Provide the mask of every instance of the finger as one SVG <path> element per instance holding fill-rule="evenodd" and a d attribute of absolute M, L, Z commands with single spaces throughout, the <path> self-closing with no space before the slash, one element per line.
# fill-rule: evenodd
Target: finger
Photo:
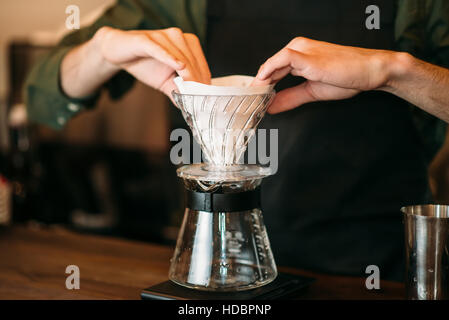
<path fill-rule="evenodd" d="M 271 78 L 268 78 L 264 80 L 261 80 L 256 77 L 255 77 L 250 85 L 251 86 L 266 86 L 271 84 Z"/>
<path fill-rule="evenodd" d="M 304 52 L 308 50 L 310 47 L 315 46 L 319 43 L 323 43 L 320 41 L 311 39 L 303 37 L 296 37 L 287 44 L 286 47 L 296 51 Z"/>
<path fill-rule="evenodd" d="M 211 73 L 206 59 L 199 40 L 197 36 L 193 34 L 189 33 L 185 33 L 184 36 L 188 45 L 194 56 L 200 72 L 202 77 L 203 83 L 210 84 L 211 80 Z"/>
<path fill-rule="evenodd" d="M 162 31 L 166 38 L 166 40 L 170 42 L 173 47 L 174 47 L 184 56 L 188 63 L 188 67 L 190 71 L 194 78 L 189 80 L 201 81 L 201 74 L 199 70 L 199 66 L 197 64 L 193 54 L 189 47 L 182 31 L 178 28 L 170 28 L 162 30 Z"/>
<path fill-rule="evenodd" d="M 266 61 L 261 67 L 256 77 L 260 80 L 264 80 L 271 76 L 275 71 L 289 67 L 293 69 L 301 69 L 305 67 L 306 63 L 306 55 L 302 53 L 288 48 L 284 48 L 277 53 Z"/>
<path fill-rule="evenodd" d="M 278 82 L 293 70 L 290 68 L 292 67 L 288 66 L 281 69 L 277 70 L 269 77 L 264 80 L 261 80 L 258 78 L 256 76 L 251 84 L 251 86 L 263 86 L 272 84 L 276 84 Z"/>
<path fill-rule="evenodd" d="M 321 82 L 313 81 L 308 80 L 300 85 L 282 91 L 277 94 L 272 104 L 269 108 L 269 113 L 276 113 L 292 109 L 306 103 L 321 100 L 338 100 L 350 98 L 360 93 L 361 90 L 344 88 Z"/>
<path fill-rule="evenodd" d="M 174 91 L 178 88 L 177 87 L 174 82 L 175 75 L 172 76 L 164 82 L 164 84 L 158 89 L 162 92 L 176 105 L 173 98 L 172 93 Z"/>
<path fill-rule="evenodd" d="M 192 80 L 194 81 L 197 77 L 193 68 L 189 60 L 183 52 L 175 45 L 170 41 L 169 37 L 162 32 L 158 31 L 152 31 L 148 33 L 148 34 L 152 41 L 153 41 L 162 47 L 168 52 L 169 52 L 179 60 L 183 62 L 185 66 L 183 69 L 176 69 L 177 73 L 185 80 L 189 81 Z"/>
<path fill-rule="evenodd" d="M 270 83 L 273 84 L 278 82 L 293 70 L 292 69 L 290 66 L 288 66 L 281 69 L 279 69 L 273 72 L 271 76 L 267 79 L 270 79 Z"/>
<path fill-rule="evenodd" d="M 156 42 L 146 35 L 141 33 L 135 36 L 134 47 L 135 45 L 135 54 L 142 57 L 150 57 L 154 58 L 163 63 L 166 64 L 175 70 L 182 70 L 186 66 L 184 62 L 178 56 L 174 55 L 168 50 L 163 46 Z"/>
<path fill-rule="evenodd" d="M 308 88 L 308 80 L 300 85 L 283 90 L 277 93 L 272 103 L 267 110 L 269 114 L 274 114 L 286 111 L 297 107 L 303 104 L 310 102 L 318 100 L 313 96 Z"/>

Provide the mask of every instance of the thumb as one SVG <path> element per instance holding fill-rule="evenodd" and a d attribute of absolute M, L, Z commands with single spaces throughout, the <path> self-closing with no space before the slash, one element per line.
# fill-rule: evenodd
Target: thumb
<path fill-rule="evenodd" d="M 173 75 L 167 79 L 162 85 L 159 89 L 162 92 L 171 100 L 171 102 L 177 106 L 172 95 L 172 92 L 177 89 L 177 87 L 173 80 L 176 77 Z"/>
<path fill-rule="evenodd" d="M 293 109 L 305 103 L 312 102 L 317 100 L 311 93 L 309 87 L 310 83 L 307 81 L 299 85 L 283 90 L 277 93 L 272 103 L 267 110 L 269 114 L 274 114 L 282 112 Z"/>

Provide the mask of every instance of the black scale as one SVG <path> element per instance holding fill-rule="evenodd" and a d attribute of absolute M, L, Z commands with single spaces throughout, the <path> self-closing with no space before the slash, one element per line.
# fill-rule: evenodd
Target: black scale
<path fill-rule="evenodd" d="M 254 289 L 242 291 L 226 292 L 215 292 L 192 289 L 178 285 L 170 281 L 166 281 L 142 290 L 141 295 L 141 300 L 268 300 L 285 299 L 299 297 L 305 290 L 315 279 L 307 277 L 283 273 L 279 273 L 275 280 L 264 286 Z"/>

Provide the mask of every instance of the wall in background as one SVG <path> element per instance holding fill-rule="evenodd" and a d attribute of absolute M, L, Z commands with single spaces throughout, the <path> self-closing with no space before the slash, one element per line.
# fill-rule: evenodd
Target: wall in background
<path fill-rule="evenodd" d="M 46 44 L 54 44 L 68 31 L 65 27 L 65 22 L 67 15 L 65 12 L 67 6 L 72 4 L 79 5 L 81 25 L 85 25 L 90 23 L 96 19 L 107 7 L 113 4 L 116 0 L 2 0 L 0 3 L 0 149 L 7 147 L 7 137 L 5 125 L 6 121 L 6 104 L 10 87 L 9 78 L 8 46 L 11 41 L 16 40 L 21 40 Z"/>
<path fill-rule="evenodd" d="M 82 113 L 69 123 L 62 132 L 55 132 L 42 127 L 43 137 L 49 139 L 63 140 L 69 143 L 111 145 L 127 148 L 136 148 L 159 152 L 165 152 L 168 147 L 168 121 L 166 111 L 167 100 L 163 95 L 139 83 L 120 101 L 112 101 L 105 96 L 101 99 L 98 107 L 92 111 Z M 65 12 L 67 5 L 77 5 L 80 9 L 81 27 L 90 24 L 98 18 L 106 9 L 114 4 L 116 0 L 8 0 L 0 2 L 0 108 L 4 109 L 9 90 L 9 75 L 8 46 L 11 41 L 24 41 L 32 44 L 50 46 L 56 44 L 66 33 L 71 32 L 65 26 L 67 16 Z M 5 144 L 6 136 L 0 132 L 0 147 Z M 0 118 L 5 113 L 0 111 Z"/>
<path fill-rule="evenodd" d="M 51 44 L 56 42 L 68 31 L 65 27 L 65 22 L 67 15 L 65 12 L 67 5 L 78 5 L 80 9 L 80 13 L 81 25 L 85 25 L 90 23 L 96 19 L 106 8 L 114 3 L 114 0 L 2 0 L 0 3 L 0 101 L 5 101 L 8 90 L 8 72 L 7 49 L 8 43 L 14 39 L 21 39 Z"/>

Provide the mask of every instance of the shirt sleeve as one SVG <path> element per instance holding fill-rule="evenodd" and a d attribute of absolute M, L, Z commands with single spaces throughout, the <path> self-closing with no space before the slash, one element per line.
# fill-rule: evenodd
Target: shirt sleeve
<path fill-rule="evenodd" d="M 448 68 L 449 66 L 449 1 L 445 0 L 433 0 L 431 1 L 426 1 L 427 11 L 426 37 L 428 50 L 429 60 L 435 64 Z"/>
<path fill-rule="evenodd" d="M 205 16 L 206 0 L 119 0 L 114 6 L 110 8 L 93 24 L 69 34 L 63 38 L 57 46 L 48 54 L 35 64 L 28 76 L 24 88 L 24 93 L 29 119 L 33 122 L 45 124 L 56 129 L 62 128 L 70 118 L 85 109 L 94 107 L 100 94 L 100 90 L 94 95 L 80 99 L 73 99 L 64 94 L 60 85 L 59 71 L 62 60 L 69 50 L 91 38 L 97 30 L 104 26 L 108 26 L 124 30 L 141 29 L 156 29 L 177 26 L 188 32 L 197 33 L 203 42 L 205 30 Z M 107 90 L 112 99 L 118 99 L 133 86 L 134 77 L 122 70 L 101 87 Z"/>
<path fill-rule="evenodd" d="M 395 26 L 395 31 L 396 49 L 402 51 L 408 52 L 419 58 L 424 59 L 425 53 L 425 36 L 426 14 L 426 7 L 424 2 L 420 0 L 398 0 L 398 8 Z"/>
<path fill-rule="evenodd" d="M 445 0 L 398 0 L 398 12 L 396 22 L 395 35 L 396 39 L 397 49 L 402 51 L 406 51 L 423 60 L 449 68 L 449 1 Z"/>
<path fill-rule="evenodd" d="M 143 16 L 137 2 L 131 1 L 119 1 L 116 5 L 110 8 L 94 23 L 90 26 L 80 29 L 65 36 L 55 48 L 36 63 L 31 70 L 27 78 L 24 88 L 24 94 L 28 112 L 28 116 L 31 121 L 45 124 L 53 128 L 58 129 L 62 128 L 69 119 L 84 109 L 93 107 L 98 99 L 100 91 L 91 96 L 78 99 L 74 99 L 67 96 L 61 89 L 59 73 L 61 62 L 69 50 L 91 38 L 100 27 L 105 26 L 109 26 L 124 29 L 137 29 L 142 24 Z M 114 89 L 113 91 L 109 90 L 112 98 L 118 98 L 130 88 L 133 84 L 133 78 L 125 73 L 118 73 L 104 86 L 109 89 Z"/>
<path fill-rule="evenodd" d="M 445 0 L 399 0 L 395 32 L 397 50 L 408 52 L 416 57 L 425 61 L 445 67 L 449 67 L 449 1 Z M 446 134 L 446 123 L 420 109 L 413 106 L 411 109 L 411 115 L 414 121 L 416 127 L 422 139 L 428 157 L 428 161 L 431 161 L 444 142 Z"/>

